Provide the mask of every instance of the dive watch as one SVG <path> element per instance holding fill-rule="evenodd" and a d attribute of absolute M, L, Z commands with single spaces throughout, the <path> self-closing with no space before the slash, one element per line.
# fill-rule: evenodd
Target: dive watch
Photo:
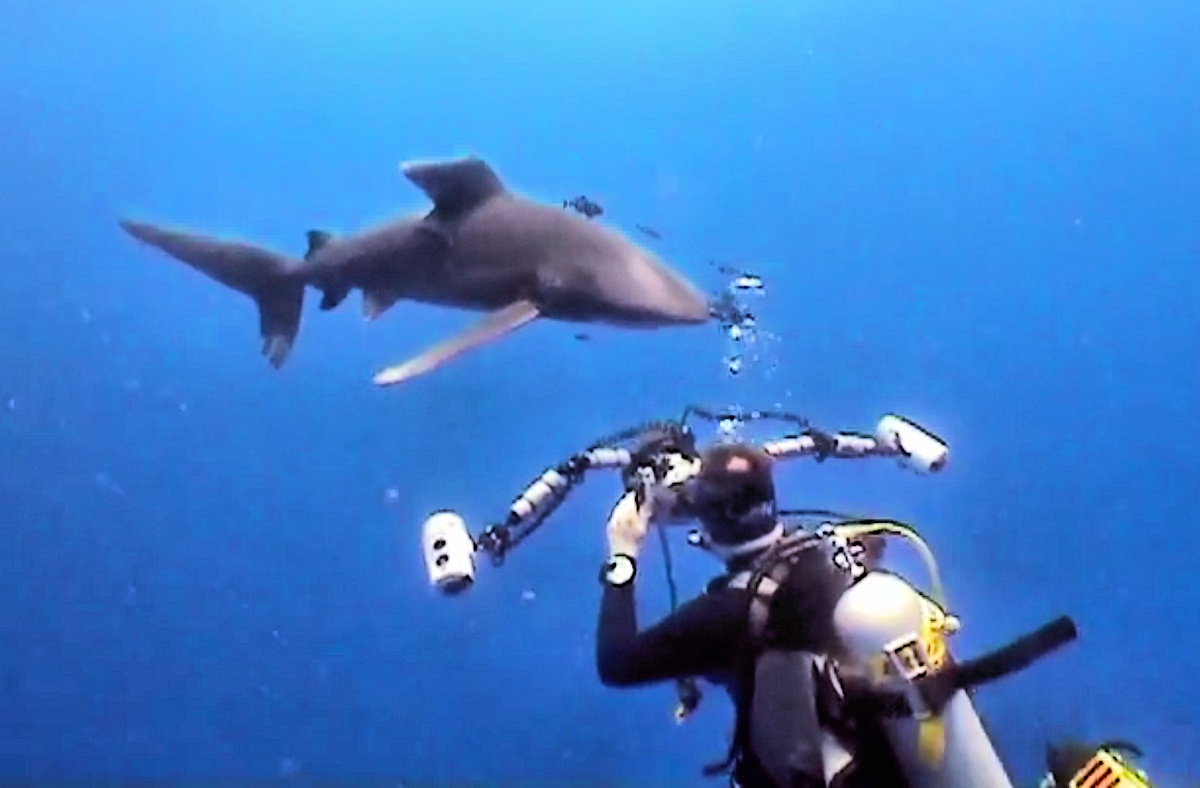
<path fill-rule="evenodd" d="M 631 583 L 636 575 L 636 562 L 632 557 L 624 554 L 618 554 L 610 557 L 603 566 L 601 576 L 601 581 L 613 587 L 622 587 Z"/>

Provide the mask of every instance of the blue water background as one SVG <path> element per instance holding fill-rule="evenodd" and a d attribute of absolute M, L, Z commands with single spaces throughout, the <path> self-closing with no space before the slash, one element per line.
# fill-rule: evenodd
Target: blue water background
<path fill-rule="evenodd" d="M 730 709 L 714 692 L 687 726 L 672 723 L 670 686 L 628 692 L 601 688 L 592 661 L 604 516 L 620 489 L 614 478 L 593 479 L 500 571 L 484 567 L 471 595 L 447 601 L 428 588 L 419 551 L 419 524 L 432 509 L 454 506 L 477 528 L 497 518 L 531 477 L 603 433 L 700 404 L 789 407 L 829 429 L 867 430 L 888 410 L 912 416 L 949 440 L 954 458 L 943 476 L 919 478 L 886 463 L 794 464 L 781 473 L 788 503 L 889 515 L 916 523 L 938 553 L 962 631 L 955 651 L 976 654 L 1065 611 L 1078 619 L 1082 640 L 1023 674 L 980 691 L 976 700 L 1016 781 L 1033 785 L 1047 738 L 1126 736 L 1145 747 L 1145 765 L 1165 786 L 1200 783 L 1200 689 L 1196 688 L 1200 483 L 1194 420 L 1200 397 L 1200 7 L 1193 2 L 706 2 L 361 2 L 185 0 L 99 3 L 12 0 L 0 8 L 0 113 L 3 204 L 0 274 L 0 778 L 50 781 L 376 778 L 413 783 L 575 781 L 697 785 L 699 765 L 723 754 Z M 365 325 L 355 299 L 328 315 L 309 302 L 294 357 L 277 373 L 260 359 L 252 304 L 122 235 L 115 221 L 125 215 L 241 237 L 298 255 L 310 226 L 344 233 L 427 202 L 396 168 L 402 159 L 482 154 L 513 187 L 550 202 L 584 192 L 607 208 L 602 220 L 646 243 L 708 290 L 725 284 L 713 261 L 763 275 L 761 357 L 733 378 L 722 359 L 731 344 L 715 327 L 639 333 L 541 323 L 399 389 L 373 389 L 370 373 L 468 325 L 473 315 L 407 303 Z M 645 622 L 667 610 L 658 550 L 649 548 L 639 603 Z M 680 588 L 693 594 L 717 566 L 679 548 Z M 637 235 L 636 222 L 661 231 L 658 243 Z"/>

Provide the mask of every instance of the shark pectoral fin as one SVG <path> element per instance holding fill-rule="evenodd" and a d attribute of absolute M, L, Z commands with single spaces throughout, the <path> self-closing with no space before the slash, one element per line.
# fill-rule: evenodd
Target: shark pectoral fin
<path fill-rule="evenodd" d="M 540 314 L 538 307 L 531 302 L 523 300 L 513 303 L 489 315 L 465 332 L 436 345 L 410 360 L 383 369 L 374 376 L 373 381 L 378 386 L 394 385 L 416 377 L 432 370 L 468 351 L 495 340 L 536 319 Z"/>
<path fill-rule="evenodd" d="M 366 320 L 373 321 L 385 312 L 400 299 L 400 295 L 386 290 L 363 290 L 363 315 Z"/>

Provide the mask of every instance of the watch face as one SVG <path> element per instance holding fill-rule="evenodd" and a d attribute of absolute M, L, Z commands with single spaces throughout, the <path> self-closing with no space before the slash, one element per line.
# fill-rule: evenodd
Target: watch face
<path fill-rule="evenodd" d="M 606 576 L 607 581 L 614 586 L 618 586 L 626 584 L 632 580 L 634 575 L 635 570 L 633 562 L 627 557 L 623 556 L 618 556 L 611 560 Z"/>

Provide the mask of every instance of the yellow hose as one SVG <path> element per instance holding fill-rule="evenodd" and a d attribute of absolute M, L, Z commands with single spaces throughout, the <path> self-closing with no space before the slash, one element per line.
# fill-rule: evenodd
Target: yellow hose
<path fill-rule="evenodd" d="M 944 610 L 948 610 L 939 568 L 936 559 L 928 545 L 911 527 L 895 521 L 880 520 L 853 523 L 833 526 L 836 534 L 849 540 L 854 540 L 865 536 L 881 534 L 905 538 L 912 543 L 920 555 L 930 577 L 934 601 Z"/>

